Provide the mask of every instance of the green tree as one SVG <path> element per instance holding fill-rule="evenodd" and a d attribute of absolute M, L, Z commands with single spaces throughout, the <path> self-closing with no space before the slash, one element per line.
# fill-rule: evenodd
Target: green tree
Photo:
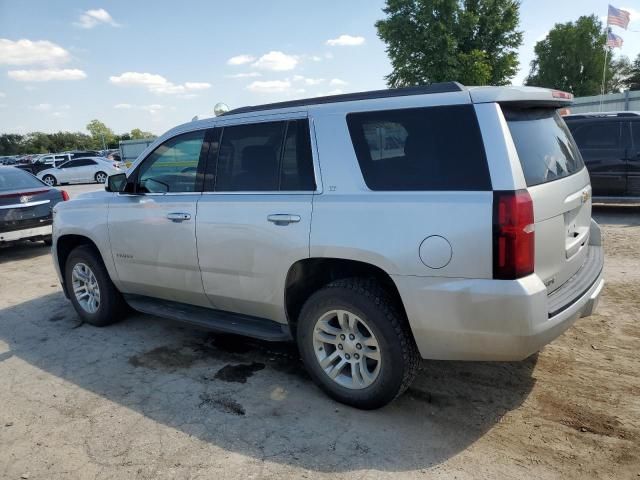
<path fill-rule="evenodd" d="M 640 90 L 640 53 L 629 67 L 628 76 L 626 79 L 627 88 L 634 91 Z"/>
<path fill-rule="evenodd" d="M 535 57 L 531 64 L 531 69 L 525 83 L 529 85 L 560 89 L 570 92 L 577 96 L 599 95 L 601 90 L 605 57 L 606 30 L 596 15 L 578 17 L 578 21 L 557 24 L 552 28 L 544 39 L 536 43 L 534 49 Z M 611 49 L 606 54 L 607 64 L 605 86 L 606 92 L 618 91 L 623 84 L 628 61 L 613 58 Z"/>
<path fill-rule="evenodd" d="M 117 144 L 114 132 L 102 122 L 96 119 L 95 119 L 88 123 L 86 127 L 92 138 L 92 146 L 99 149 L 108 148 L 112 145 Z"/>
<path fill-rule="evenodd" d="M 470 85 L 505 85 L 516 74 L 518 65 L 517 49 L 522 43 L 522 32 L 518 31 L 520 2 L 516 0 L 386 0 L 386 6 L 383 10 L 388 17 L 375 23 L 379 37 L 386 43 L 393 70 L 386 78 L 390 88 L 453 80 Z"/>
<path fill-rule="evenodd" d="M 21 153 L 22 144 L 24 140 L 23 136 L 19 134 L 2 134 L 0 137 L 0 156 L 16 155 Z"/>
<path fill-rule="evenodd" d="M 135 128 L 131 130 L 130 135 L 131 139 L 139 139 L 154 138 L 156 137 L 153 133 L 143 131 L 139 128 Z"/>

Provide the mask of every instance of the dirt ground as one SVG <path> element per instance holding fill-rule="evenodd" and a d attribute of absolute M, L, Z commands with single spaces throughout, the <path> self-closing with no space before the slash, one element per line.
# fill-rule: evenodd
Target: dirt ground
<path fill-rule="evenodd" d="M 58 285 L 47 249 L 34 243 L 0 249 L 0 477 L 8 479 L 255 478 L 451 478 L 463 479 L 640 478 L 640 208 L 601 208 L 594 213 L 605 230 L 607 284 L 597 315 L 581 320 L 539 354 L 523 362 L 506 363 L 428 362 L 408 393 L 384 409 L 370 412 L 357 411 L 329 400 L 313 385 L 300 365 L 294 348 L 210 334 L 139 314 L 104 330 L 81 324 Z"/>

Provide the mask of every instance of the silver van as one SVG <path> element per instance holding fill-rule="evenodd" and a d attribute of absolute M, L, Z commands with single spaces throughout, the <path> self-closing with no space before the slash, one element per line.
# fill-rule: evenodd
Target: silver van
<path fill-rule="evenodd" d="M 377 408 L 391 401 L 410 385 L 422 358 L 449 360 L 518 360 L 528 357 L 566 330 L 575 320 L 593 313 L 603 286 L 603 257 L 600 228 L 592 219 L 590 179 L 571 134 L 556 110 L 571 103 L 570 93 L 528 87 L 465 87 L 457 83 L 359 93 L 241 108 L 217 117 L 180 125 L 160 137 L 144 151 L 126 174 L 110 176 L 105 190 L 55 205 L 53 256 L 63 287 L 81 318 L 99 327 L 122 319 L 127 307 L 214 330 L 274 341 L 295 340 L 312 379 L 334 399 L 361 408 Z"/>

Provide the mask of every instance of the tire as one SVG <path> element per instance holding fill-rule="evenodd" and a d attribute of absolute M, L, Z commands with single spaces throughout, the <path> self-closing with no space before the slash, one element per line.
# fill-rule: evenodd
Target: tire
<path fill-rule="evenodd" d="M 94 178 L 97 183 L 103 184 L 106 182 L 108 175 L 104 172 L 100 171 L 95 174 Z"/>
<path fill-rule="evenodd" d="M 113 283 L 98 253 L 90 246 L 84 245 L 75 248 L 69 255 L 65 267 L 65 283 L 72 303 L 76 311 L 83 321 L 92 325 L 100 327 L 109 325 L 118 321 L 126 315 L 127 306 L 122 296 Z M 88 295 L 76 294 L 74 282 L 74 270 L 77 266 L 82 276 L 76 277 L 82 286 L 82 278 L 90 279 L 92 274 L 95 281 L 83 282 L 85 284 L 97 285 L 99 302 L 95 310 L 85 305 Z M 87 288 L 86 286 L 80 288 L 80 292 L 95 291 L 95 287 Z"/>
<path fill-rule="evenodd" d="M 49 186 L 54 186 L 57 184 L 57 180 L 56 179 L 53 175 L 48 174 L 43 177 L 43 182 Z"/>
<path fill-rule="evenodd" d="M 384 406 L 400 395 L 409 387 L 418 371 L 420 357 L 406 320 L 384 289 L 374 280 L 362 278 L 350 278 L 333 282 L 313 294 L 305 303 L 299 317 L 296 337 L 301 356 L 312 379 L 324 392 L 337 401 L 361 409 L 375 409 Z M 326 370 L 332 367 L 321 366 L 322 356 L 326 362 L 333 356 L 338 363 L 350 358 L 334 380 Z M 336 313 L 342 315 L 344 324 L 350 326 L 352 321 L 356 328 L 345 330 L 335 329 L 338 321 Z M 340 340 L 342 333 L 338 334 L 338 330 L 345 333 L 346 338 Z M 323 343 L 325 338 L 331 338 L 330 343 Z M 333 331 L 326 336 L 326 328 Z M 321 324 L 326 325 L 321 329 L 316 328 Z M 352 331 L 355 335 L 351 336 L 347 333 Z"/>

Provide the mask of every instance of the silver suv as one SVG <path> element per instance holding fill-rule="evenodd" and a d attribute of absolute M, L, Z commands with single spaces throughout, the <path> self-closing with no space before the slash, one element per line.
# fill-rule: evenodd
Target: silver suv
<path fill-rule="evenodd" d="M 53 255 L 63 287 L 79 315 L 87 322 L 101 327 L 121 319 L 128 305 L 141 312 L 171 318 L 202 327 L 272 341 L 296 340 L 303 360 L 314 381 L 334 399 L 361 408 L 377 408 L 391 401 L 410 385 L 422 358 L 457 360 L 521 360 L 533 354 L 568 328 L 578 317 L 591 315 L 602 288 L 603 258 L 600 229 L 591 218 L 591 183 L 579 152 L 557 109 L 571 103 L 569 93 L 533 88 L 490 87 L 466 88 L 454 82 L 423 87 L 352 94 L 236 109 L 218 117 L 181 125 L 163 135 L 143 152 L 127 173 L 110 177 L 106 189 L 55 206 Z"/>

